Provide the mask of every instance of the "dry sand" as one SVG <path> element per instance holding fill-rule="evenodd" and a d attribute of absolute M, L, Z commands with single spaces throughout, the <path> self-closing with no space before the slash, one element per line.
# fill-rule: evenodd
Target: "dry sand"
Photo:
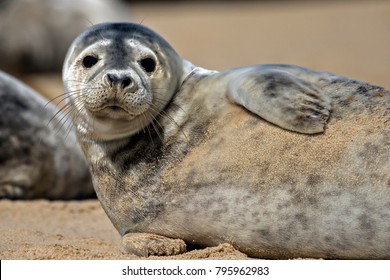
<path fill-rule="evenodd" d="M 0 204 L 0 259 L 140 259 L 135 256 L 121 253 L 119 235 L 111 224 L 97 200 L 63 202 L 59 201 L 53 202 L 42 200 L 26 202 L 2 200 Z M 225 244 L 217 247 L 200 250 L 195 250 L 174 258 L 176 259 L 213 258 L 222 259 L 244 259 L 245 255 L 235 250 L 230 246 Z"/>
<path fill-rule="evenodd" d="M 280 3 L 240 2 L 236 4 L 208 3 L 196 4 L 136 4 L 131 8 L 133 19 L 153 28 L 164 36 L 177 50 L 183 57 L 198 65 L 213 69 L 222 69 L 258 63 L 291 63 L 336 73 L 390 88 L 390 54 L 390 1 L 327 1 Z M 119 249 L 119 236 L 105 215 L 98 202 L 94 200 L 65 202 L 33 201 L 15 201 L 1 200 L 0 205 L 0 259 L 135 259 L 135 256 L 122 254 Z M 243 259 L 244 255 L 225 244 L 218 247 L 192 251 L 174 258 L 198 259 L 203 258 L 230 259 Z M 62 88 L 59 74 L 50 76 L 31 76 L 22 78 L 47 96 L 52 97 L 60 95 Z"/>

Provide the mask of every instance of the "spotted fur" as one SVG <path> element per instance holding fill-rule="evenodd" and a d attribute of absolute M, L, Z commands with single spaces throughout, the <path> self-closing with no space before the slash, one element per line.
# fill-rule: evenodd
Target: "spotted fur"
<path fill-rule="evenodd" d="M 69 101 L 77 110 L 74 116 L 80 142 L 91 168 L 94 184 L 99 200 L 113 224 L 123 238 L 123 247 L 126 252 L 147 256 L 151 254 L 176 254 L 185 251 L 182 241 L 203 246 L 212 246 L 227 242 L 250 256 L 275 259 L 300 257 L 321 258 L 390 258 L 390 92 L 382 88 L 331 74 L 289 65 L 261 65 L 219 72 L 202 69 L 182 60 L 160 36 L 143 26 L 127 23 L 97 25 L 82 34 L 71 47 L 64 68 L 64 82 L 66 90 L 80 90 L 80 94 L 69 96 Z M 158 113 L 138 126 L 128 121 L 129 127 L 120 135 L 116 132 L 117 119 L 111 110 L 102 118 L 85 107 L 81 95 L 96 86 L 95 82 L 89 82 L 91 75 L 103 77 L 104 73 L 117 69 L 115 64 L 104 64 L 106 59 L 110 61 L 129 60 L 125 65 L 135 80 L 148 82 L 136 84 L 155 98 L 168 97 Z M 102 59 L 102 66 L 88 72 L 75 63 L 88 53 L 88 48 L 101 43 L 102 38 L 110 38 L 111 42 L 120 42 L 126 57 L 110 54 L 101 46 L 94 49 Z M 143 73 L 137 64 L 137 56 L 144 47 L 155 53 L 159 70 L 153 73 Z M 96 122 L 104 123 L 107 132 L 96 134 Z M 70 82 L 73 78 L 83 81 L 85 90 Z M 133 39 L 136 45 L 125 44 L 128 39 Z M 129 109 L 118 99 L 116 105 Z M 138 94 L 130 91 L 124 94 Z M 159 86 L 160 91 L 152 92 Z"/>

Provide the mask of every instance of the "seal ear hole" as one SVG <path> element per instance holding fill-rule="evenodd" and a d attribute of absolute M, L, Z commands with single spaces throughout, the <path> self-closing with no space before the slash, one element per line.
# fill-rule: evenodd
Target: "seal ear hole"
<path fill-rule="evenodd" d="M 148 57 L 147 58 L 141 59 L 139 62 L 139 63 L 144 70 L 145 72 L 150 73 L 154 72 L 154 71 L 156 67 L 156 63 L 153 58 Z"/>
<path fill-rule="evenodd" d="M 98 61 L 98 58 L 92 55 L 88 55 L 84 57 L 82 61 L 84 67 L 89 68 L 93 67 Z"/>

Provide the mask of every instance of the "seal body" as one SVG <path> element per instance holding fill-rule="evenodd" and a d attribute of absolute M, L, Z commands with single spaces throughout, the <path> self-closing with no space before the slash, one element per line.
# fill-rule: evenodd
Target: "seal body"
<path fill-rule="evenodd" d="M 77 141 L 73 130 L 69 131 L 69 124 L 60 123 L 65 116 L 57 114 L 57 109 L 46 100 L 19 81 L 4 73 L 0 72 L 0 188 L 0 198 L 25 199 L 37 198 L 66 199 L 93 197 L 94 193 L 88 167 Z"/>
<path fill-rule="evenodd" d="M 77 91 L 67 99 L 72 108 L 79 141 L 90 165 L 96 193 L 109 218 L 122 236 L 125 251 L 143 256 L 182 253 L 185 249 L 184 242 L 206 246 L 227 242 L 250 256 L 281 259 L 298 257 L 363 259 L 390 258 L 390 93 L 382 88 L 331 74 L 289 65 L 260 65 L 218 72 L 202 69 L 182 60 L 162 38 L 145 27 L 128 23 L 110 23 L 96 26 L 80 35 L 70 48 L 64 67 L 64 83 L 66 91 Z M 182 67 L 177 68 L 179 58 Z"/>

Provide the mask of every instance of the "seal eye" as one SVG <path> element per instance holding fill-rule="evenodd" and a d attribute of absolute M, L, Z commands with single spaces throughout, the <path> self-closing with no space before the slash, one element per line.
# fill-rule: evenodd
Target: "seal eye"
<path fill-rule="evenodd" d="M 91 68 L 93 66 L 98 62 L 98 58 L 94 56 L 90 55 L 88 55 L 84 57 L 82 62 L 84 67 L 89 68 Z"/>
<path fill-rule="evenodd" d="M 152 58 L 146 57 L 148 58 L 141 59 L 139 62 L 139 63 L 144 70 L 144 71 L 148 73 L 152 73 L 155 69 L 156 67 L 156 63 Z"/>

